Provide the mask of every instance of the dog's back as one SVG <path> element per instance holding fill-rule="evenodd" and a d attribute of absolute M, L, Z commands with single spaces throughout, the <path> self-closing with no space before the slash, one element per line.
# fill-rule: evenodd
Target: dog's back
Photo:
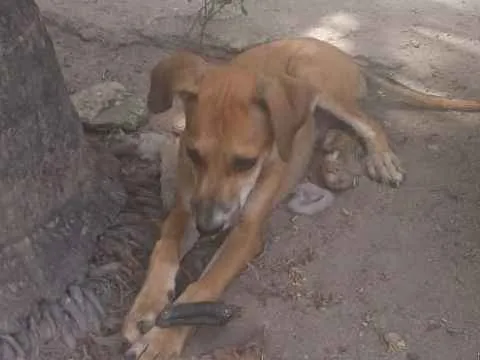
<path fill-rule="evenodd" d="M 365 93 L 365 82 L 359 67 L 350 56 L 331 44 L 312 38 L 293 38 L 291 39 L 279 40 L 253 47 L 233 59 L 231 63 L 250 68 L 253 71 L 272 76 L 282 74 L 288 75 L 302 80 L 318 88 L 319 92 L 326 92 L 337 100 L 347 104 L 356 100 Z"/>

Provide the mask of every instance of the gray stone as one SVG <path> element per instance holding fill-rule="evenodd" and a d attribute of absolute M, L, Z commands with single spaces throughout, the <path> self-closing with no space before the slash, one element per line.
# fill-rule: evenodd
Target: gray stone
<path fill-rule="evenodd" d="M 113 221 L 125 202 L 124 189 L 118 180 L 119 168 L 113 157 L 91 147 L 86 140 L 79 120 L 70 100 L 56 56 L 52 42 L 41 20 L 38 9 L 33 1 L 2 0 L 0 6 L 0 93 L 0 334 L 13 333 L 22 334 L 25 326 L 24 316 L 40 301 L 52 301 L 62 295 L 69 284 L 82 280 L 87 272 L 89 259 L 93 253 L 97 238 Z M 1 355 L 12 353 L 0 344 Z"/>
<path fill-rule="evenodd" d="M 288 208 L 293 212 L 297 214 L 313 215 L 322 211 L 331 206 L 334 200 L 334 196 L 331 192 L 312 183 L 307 182 L 297 185 L 294 191 L 294 194 L 288 204 Z"/>
<path fill-rule="evenodd" d="M 87 130 L 104 131 L 115 129 L 120 129 L 129 132 L 137 130 L 143 125 L 147 123 L 148 118 L 144 101 L 133 96 L 129 96 L 121 100 L 117 100 L 113 106 L 104 110 L 94 118 L 88 121 L 83 122 L 84 126 Z"/>
<path fill-rule="evenodd" d="M 115 105 L 120 101 L 130 95 L 124 86 L 118 82 L 110 81 L 96 84 L 88 88 L 82 90 L 72 95 L 71 98 L 72 102 L 78 113 L 82 122 L 86 123 L 90 122 L 98 116 L 102 111 Z"/>

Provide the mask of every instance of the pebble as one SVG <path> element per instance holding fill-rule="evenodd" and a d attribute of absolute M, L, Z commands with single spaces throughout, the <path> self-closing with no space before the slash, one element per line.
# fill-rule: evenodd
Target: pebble
<path fill-rule="evenodd" d="M 330 191 L 319 187 L 312 183 L 307 182 L 296 186 L 293 197 L 288 203 L 289 210 L 295 213 L 299 214 L 312 215 L 323 211 L 333 204 L 334 196 Z"/>

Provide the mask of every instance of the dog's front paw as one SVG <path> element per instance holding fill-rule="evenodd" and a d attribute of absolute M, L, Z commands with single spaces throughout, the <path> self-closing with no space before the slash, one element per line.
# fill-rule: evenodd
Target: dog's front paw
<path fill-rule="evenodd" d="M 144 312 L 139 312 L 132 309 L 125 319 L 123 325 L 122 330 L 122 334 L 127 341 L 131 344 L 141 338 L 141 336 L 154 326 L 155 320 L 158 313 L 162 310 L 154 311 L 154 308 Z"/>
<path fill-rule="evenodd" d="M 378 152 L 367 155 L 366 165 L 369 176 L 375 181 L 388 184 L 394 187 L 398 187 L 404 180 L 405 176 L 405 172 L 401 165 L 397 156 L 392 151 L 387 151 L 383 152 Z"/>
<path fill-rule="evenodd" d="M 132 345 L 127 351 L 125 355 L 125 360 L 166 360 L 177 359 L 180 355 L 183 349 L 189 331 L 187 327 L 175 327 L 164 329 L 158 327 L 154 327 Z"/>
<path fill-rule="evenodd" d="M 122 329 L 122 334 L 130 343 L 134 343 L 136 341 L 144 334 L 153 328 L 157 316 L 169 302 L 168 299 L 168 294 L 166 291 L 163 295 L 155 294 L 158 296 L 149 297 L 141 293 L 139 295 L 135 300 L 134 304 L 124 321 Z"/>
<path fill-rule="evenodd" d="M 156 318 L 158 315 L 170 301 L 169 297 L 173 290 L 166 286 L 162 287 L 159 281 L 158 284 L 154 284 L 146 283 L 136 298 L 133 305 L 124 321 L 122 329 L 122 333 L 126 340 L 128 340 L 130 344 L 138 340 L 141 336 L 149 331 L 154 325 Z"/>
<path fill-rule="evenodd" d="M 160 240 L 157 244 L 152 255 L 146 279 L 131 308 L 124 321 L 122 329 L 122 334 L 130 344 L 136 341 L 145 333 L 152 328 L 157 316 L 170 301 L 171 294 L 173 294 L 175 287 L 175 277 L 178 270 L 178 263 L 174 261 L 162 259 L 161 255 L 168 254 L 168 247 L 166 248 L 167 243 Z"/>

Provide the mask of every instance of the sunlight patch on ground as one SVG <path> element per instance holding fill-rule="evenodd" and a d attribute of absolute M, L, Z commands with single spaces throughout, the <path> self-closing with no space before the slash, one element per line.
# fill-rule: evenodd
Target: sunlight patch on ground
<path fill-rule="evenodd" d="M 304 33 L 303 35 L 317 38 L 329 42 L 338 46 L 347 52 L 352 51 L 354 47 L 354 43 L 346 38 L 351 32 L 358 30 L 360 25 L 357 19 L 351 14 L 343 12 L 339 12 L 334 14 L 323 17 L 317 27 L 314 27 Z"/>

